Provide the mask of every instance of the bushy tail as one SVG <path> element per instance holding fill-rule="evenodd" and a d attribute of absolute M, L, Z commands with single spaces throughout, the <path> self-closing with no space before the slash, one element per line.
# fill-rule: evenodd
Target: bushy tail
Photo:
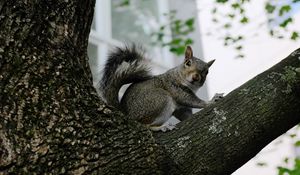
<path fill-rule="evenodd" d="M 151 77 L 150 70 L 146 63 L 146 59 L 144 58 L 143 53 L 139 47 L 139 49 L 134 45 L 132 46 L 127 46 L 124 48 L 116 48 L 109 54 L 108 59 L 105 66 L 103 71 L 103 75 L 99 85 L 100 94 L 105 101 L 110 105 L 117 107 L 119 107 L 118 93 L 121 87 L 125 84 L 132 83 L 140 81 L 145 80 Z"/>

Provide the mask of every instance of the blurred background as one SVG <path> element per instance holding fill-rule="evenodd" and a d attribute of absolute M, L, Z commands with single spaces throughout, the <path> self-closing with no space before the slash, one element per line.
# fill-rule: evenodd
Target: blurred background
<path fill-rule="evenodd" d="M 142 45 L 146 51 L 146 56 L 150 63 L 154 74 L 158 74 L 176 66 L 184 60 L 183 56 L 186 45 L 191 45 L 195 56 L 206 61 L 217 59 L 210 69 L 206 83 L 200 90 L 198 95 L 203 99 L 208 100 L 216 93 L 224 92 L 225 95 L 255 76 L 279 62 L 300 46 L 300 0 L 177 0 L 98 0 L 96 4 L 94 18 L 89 39 L 88 53 L 90 66 L 92 71 L 94 84 L 96 87 L 101 76 L 101 72 L 109 51 L 116 46 L 124 46 L 124 43 L 134 43 Z M 267 175 L 300 173 L 300 161 L 298 157 L 300 153 L 300 146 L 297 126 L 271 143 L 256 156 L 233 174 L 238 175 L 262 174 Z"/>

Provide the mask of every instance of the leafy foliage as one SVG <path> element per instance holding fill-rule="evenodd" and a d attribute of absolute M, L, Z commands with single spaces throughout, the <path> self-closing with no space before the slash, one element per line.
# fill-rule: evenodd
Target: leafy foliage
<path fill-rule="evenodd" d="M 151 36 L 153 40 L 153 45 L 158 45 L 164 47 L 168 47 L 170 51 L 171 52 L 177 55 L 183 55 L 185 51 L 186 45 L 190 45 L 194 42 L 192 38 L 188 37 L 188 35 L 194 31 L 194 26 L 195 18 L 179 19 L 175 16 L 177 12 L 174 10 L 164 14 L 168 20 L 168 23 L 164 24 L 161 25 L 157 31 L 151 33 Z M 120 0 L 116 6 L 117 7 L 125 7 L 125 8 L 135 2 L 131 0 Z"/>
<path fill-rule="evenodd" d="M 212 20 L 216 25 L 216 32 L 224 42 L 224 46 L 230 47 L 236 50 L 237 54 L 237 58 L 244 58 L 243 50 L 245 45 L 245 41 L 260 34 L 254 30 L 254 34 L 250 35 L 246 32 L 242 32 L 241 28 L 247 28 L 247 24 L 251 24 L 253 18 L 249 18 L 249 8 L 246 8 L 251 1 L 252 0 L 216 0 L 214 5 L 211 11 L 212 16 Z M 290 26 L 294 23 L 293 14 L 295 11 L 295 5 L 300 2 L 300 0 L 286 1 L 268 0 L 265 4 L 264 9 L 267 16 L 267 20 L 261 23 L 257 24 L 256 28 L 258 29 L 264 25 L 269 29 L 269 33 L 271 37 L 279 39 L 291 39 L 292 41 L 296 41 L 300 38 L 298 30 L 291 30 Z M 231 9 L 226 11 L 222 9 Z M 217 31 L 223 31 L 221 34 Z M 243 39 L 236 39 L 241 38 Z"/>
<path fill-rule="evenodd" d="M 237 54 L 236 58 L 242 58 L 245 56 L 243 52 L 245 43 L 248 39 L 247 37 L 254 37 L 252 36 L 246 36 L 245 33 L 240 33 L 233 30 L 236 25 L 240 25 L 240 27 L 245 27 L 252 22 L 247 13 L 247 6 L 251 0 L 215 0 L 215 4 L 211 11 L 213 22 L 218 25 L 216 33 L 220 30 L 224 31 L 220 37 L 223 41 L 225 46 L 233 48 Z M 194 40 L 187 36 L 194 31 L 195 18 L 181 19 L 177 19 L 176 15 L 176 11 L 171 11 L 164 15 L 169 19 L 169 23 L 161 25 L 158 30 L 152 33 L 151 35 L 154 39 L 153 45 L 154 44 L 164 47 L 168 46 L 171 52 L 177 55 L 181 55 L 184 54 L 185 45 L 193 44 Z M 269 26 L 269 33 L 271 37 L 282 39 L 286 38 L 295 41 L 299 40 L 299 30 L 289 30 L 289 26 L 294 22 L 292 14 L 293 10 L 293 5 L 300 3 L 300 0 L 284 1 L 270 0 L 265 3 L 264 9 L 269 19 L 263 23 Z M 131 0 L 122 0 L 119 6 L 130 6 Z M 227 15 L 219 11 L 227 6 L 232 10 L 227 11 Z M 257 26 L 258 29 L 261 26 Z"/>
<path fill-rule="evenodd" d="M 221 2 L 217 1 L 216 2 L 211 12 L 212 16 L 212 20 L 215 24 L 217 29 L 214 33 L 217 33 L 217 35 L 222 35 L 218 38 L 221 38 L 223 40 L 224 46 L 233 48 L 236 52 L 237 53 L 236 58 L 244 58 L 243 49 L 244 49 L 243 42 L 246 38 L 247 37 L 243 34 L 235 31 L 232 29 L 236 28 L 236 25 L 241 25 L 245 26 L 252 22 L 246 13 L 245 3 L 246 4 L 250 2 L 250 0 L 229 0 L 225 2 Z M 230 9 L 230 10 L 225 13 L 221 10 L 226 7 Z M 218 31 L 222 31 L 221 33 Z"/>
<path fill-rule="evenodd" d="M 293 40 L 297 40 L 299 37 L 299 33 L 295 31 L 292 32 L 294 33 L 292 33 L 290 38 Z"/>
<path fill-rule="evenodd" d="M 265 4 L 265 8 L 266 12 L 270 14 L 274 12 L 276 8 L 276 6 L 272 5 L 272 4 L 268 2 Z"/>
<path fill-rule="evenodd" d="M 298 157 L 285 157 L 283 161 L 284 164 L 281 166 L 277 167 L 277 169 L 278 175 L 299 175 L 300 173 L 300 158 Z M 290 138 L 294 143 L 294 147 L 299 150 L 300 146 L 300 141 L 298 136 L 297 138 L 297 134 L 300 128 L 300 124 L 299 124 L 293 129 L 292 133 L 291 133 L 287 135 L 287 132 L 285 135 L 290 137 Z M 299 73 L 296 69 L 297 69 L 289 66 L 285 68 L 285 74 L 288 74 L 280 78 L 287 79 L 286 81 L 293 81 L 293 80 L 296 75 L 294 74 Z M 294 71 L 296 70 L 296 72 Z M 291 166 L 292 164 L 292 168 Z"/>
<path fill-rule="evenodd" d="M 195 19 L 194 18 L 182 19 L 177 19 L 176 16 L 176 11 L 172 10 L 174 11 L 170 11 L 170 13 L 166 13 L 165 16 L 169 19 L 169 23 L 161 26 L 158 32 L 154 32 L 152 35 L 155 39 L 155 40 L 154 44 L 158 44 L 163 46 L 167 46 L 169 47 L 171 52 L 177 55 L 183 55 L 185 50 L 186 45 L 194 44 L 192 43 L 194 42 L 192 38 L 188 37 L 188 35 L 194 31 L 194 23 Z M 165 30 L 170 28 L 171 32 L 171 35 L 166 34 Z"/>
<path fill-rule="evenodd" d="M 300 173 L 300 159 L 296 158 L 294 160 L 294 167 L 290 168 L 282 167 L 278 167 L 278 175 L 299 175 Z"/>
<path fill-rule="evenodd" d="M 216 0 L 217 3 L 225 3 L 229 0 Z"/>
<path fill-rule="evenodd" d="M 298 4 L 295 4 L 300 2 L 299 0 L 287 1 L 277 1 L 271 0 L 273 1 L 270 1 L 265 4 L 265 8 L 268 15 L 269 16 L 268 23 L 271 27 L 270 31 L 273 30 L 270 33 L 271 36 L 281 39 L 285 38 L 289 38 L 293 40 L 298 40 L 298 35 L 299 31 L 291 31 L 287 28 L 293 23 L 293 6 L 297 5 Z M 288 32 L 288 33 L 291 33 L 287 35 L 283 35 Z"/>

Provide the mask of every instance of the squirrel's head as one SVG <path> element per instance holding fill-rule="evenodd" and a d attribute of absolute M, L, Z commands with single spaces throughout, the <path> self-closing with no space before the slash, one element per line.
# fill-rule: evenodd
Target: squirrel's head
<path fill-rule="evenodd" d="M 184 77 L 191 85 L 199 88 L 200 87 L 203 85 L 206 79 L 207 73 L 208 75 L 209 68 L 214 62 L 215 60 L 210 61 L 207 63 L 193 56 L 193 52 L 191 47 L 187 45 L 185 53 L 185 58 L 184 62 L 182 66 L 183 71 L 182 72 Z"/>

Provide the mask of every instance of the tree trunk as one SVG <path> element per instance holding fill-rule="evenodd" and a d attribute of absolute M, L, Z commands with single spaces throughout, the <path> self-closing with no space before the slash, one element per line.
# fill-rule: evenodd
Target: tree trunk
<path fill-rule="evenodd" d="M 157 144 L 151 136 L 151 132 L 134 122 L 128 121 L 120 113 L 113 111 L 102 103 L 96 94 L 91 82 L 91 74 L 88 67 L 86 50 L 95 1 L 88 0 L 80 1 L 48 1 L 21 0 L 17 1 L 0 1 L 0 83 L 0 171 L 7 173 L 13 172 L 17 174 L 32 173 L 50 173 L 57 174 L 67 172 L 73 174 L 89 173 L 106 174 L 114 174 L 127 173 L 144 174 L 148 173 L 157 174 L 160 157 Z"/>
<path fill-rule="evenodd" d="M 88 66 L 86 50 L 95 1 L 88 0 L 82 1 L 40 1 L 26 0 L 9 1 L 0 1 L 0 174 L 41 174 L 45 173 L 60 174 L 194 174 L 229 174 L 255 155 L 262 147 L 300 121 L 299 74 L 295 72 L 294 67 L 300 67 L 299 58 L 299 50 L 291 55 L 284 61 L 273 68 L 250 81 L 230 94 L 218 103 L 198 113 L 191 119 L 178 125 L 178 129 L 171 132 L 154 134 L 137 122 L 128 120 L 126 116 L 106 105 L 98 98 L 92 85 L 91 76 Z"/>

